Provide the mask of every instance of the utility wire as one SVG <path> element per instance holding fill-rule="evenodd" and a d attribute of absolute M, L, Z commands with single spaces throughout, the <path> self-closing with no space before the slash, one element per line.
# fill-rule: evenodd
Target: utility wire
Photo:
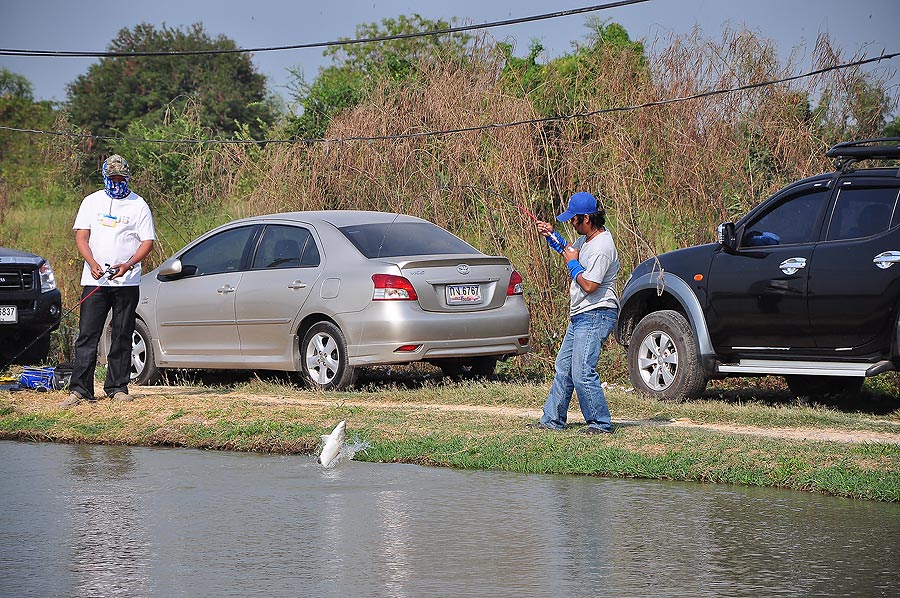
<path fill-rule="evenodd" d="M 110 52 L 81 51 L 32 50 L 0 48 L 0 55 L 36 57 L 118 57 L 167 56 L 184 56 L 251 53 L 328 47 L 360 44 L 393 40 L 442 35 L 482 29 L 486 29 L 582 14 L 647 2 L 651 0 L 622 0 L 603 4 L 505 20 L 434 30 L 356 39 L 344 39 L 332 41 L 266 47 L 207 50 L 162 51 Z"/>
<path fill-rule="evenodd" d="M 147 143 L 189 145 L 239 144 L 250 145 L 312 143 L 343 143 L 357 141 L 401 140 L 505 128 L 590 117 L 610 113 L 631 111 L 754 89 L 792 81 L 833 71 L 896 58 L 900 52 L 879 55 L 879 56 L 831 66 L 783 78 L 742 85 L 735 87 L 711 90 L 690 95 L 642 103 L 563 115 L 521 120 L 504 123 L 495 123 L 440 130 L 377 136 L 355 136 L 331 138 L 275 139 L 271 140 L 235 139 L 222 140 L 210 139 L 150 139 L 81 134 L 62 131 L 50 131 L 10 127 L 0 125 L 0 130 L 86 139 L 91 139 L 137 143 Z"/>

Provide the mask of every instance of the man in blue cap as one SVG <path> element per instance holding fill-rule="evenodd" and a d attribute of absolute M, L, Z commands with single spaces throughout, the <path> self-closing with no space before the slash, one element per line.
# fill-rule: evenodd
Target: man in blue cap
<path fill-rule="evenodd" d="M 572 244 L 568 244 L 549 222 L 537 222 L 538 231 L 547 238 L 549 245 L 563 256 L 572 279 L 569 290 L 570 298 L 569 323 L 555 362 L 555 376 L 539 422 L 535 427 L 556 430 L 564 428 L 573 391 L 577 393 L 579 404 L 587 425 L 582 431 L 591 434 L 612 433 L 610 413 L 596 368 L 602 346 L 611 333 L 617 320 L 619 303 L 616 290 L 619 262 L 612 236 L 605 228 L 605 210 L 599 208 L 596 198 L 588 192 L 578 192 L 571 196 L 566 210 L 556 218 L 561 222 L 572 220 L 575 231 L 581 236 Z"/>

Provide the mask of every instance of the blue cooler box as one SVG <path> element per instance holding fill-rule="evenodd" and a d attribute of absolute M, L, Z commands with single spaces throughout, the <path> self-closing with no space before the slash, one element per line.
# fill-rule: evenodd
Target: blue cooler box
<path fill-rule="evenodd" d="M 30 367 L 26 367 L 19 378 L 19 385 L 27 388 L 49 390 L 53 389 L 54 368 L 50 367 L 36 368 Z"/>

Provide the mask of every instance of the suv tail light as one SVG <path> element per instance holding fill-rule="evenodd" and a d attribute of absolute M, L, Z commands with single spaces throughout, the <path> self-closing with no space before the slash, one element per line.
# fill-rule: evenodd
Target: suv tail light
<path fill-rule="evenodd" d="M 405 277 L 387 274 L 373 274 L 372 278 L 374 285 L 373 301 L 399 300 L 417 300 L 417 295 L 412 285 Z"/>
<path fill-rule="evenodd" d="M 518 295 L 523 294 L 523 278 L 518 272 L 514 270 L 510 277 L 509 284 L 507 290 L 507 296 Z"/>

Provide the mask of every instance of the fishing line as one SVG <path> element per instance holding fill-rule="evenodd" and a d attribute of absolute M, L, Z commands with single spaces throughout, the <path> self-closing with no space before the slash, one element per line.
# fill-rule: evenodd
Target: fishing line
<path fill-rule="evenodd" d="M 107 268 L 99 280 L 101 282 L 96 287 L 61 316 L 60 321 L 61 322 L 80 306 L 98 290 L 103 286 L 103 282 L 118 271 L 109 264 L 105 264 Z M 40 339 L 50 332 L 54 325 L 51 325 L 38 335 L 27 345 L 23 349 L 13 356 L 9 362 L 0 367 L 0 371 L 4 371 L 10 366 L 23 354 L 35 344 Z"/>

